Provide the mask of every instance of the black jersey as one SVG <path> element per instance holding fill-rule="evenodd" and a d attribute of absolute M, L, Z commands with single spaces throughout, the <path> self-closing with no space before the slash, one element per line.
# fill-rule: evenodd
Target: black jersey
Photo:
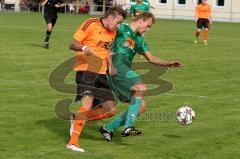
<path fill-rule="evenodd" d="M 57 14 L 58 9 L 59 8 L 55 7 L 55 5 L 60 3 L 61 5 L 63 2 L 63 0 L 47 0 L 49 1 L 45 4 L 44 9 L 44 13 L 47 14 Z"/>

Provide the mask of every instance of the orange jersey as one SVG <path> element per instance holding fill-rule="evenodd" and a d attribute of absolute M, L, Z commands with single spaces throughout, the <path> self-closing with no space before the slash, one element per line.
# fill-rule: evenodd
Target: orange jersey
<path fill-rule="evenodd" d="M 211 6 L 207 4 L 203 5 L 204 4 L 199 4 L 196 9 L 196 14 L 198 17 L 199 18 L 209 19 L 209 18 L 211 14 Z"/>
<path fill-rule="evenodd" d="M 87 46 L 91 49 L 94 54 L 92 55 L 86 55 L 81 51 L 77 51 L 76 62 L 76 66 L 75 64 L 74 70 L 79 71 L 86 71 L 86 70 L 97 73 L 102 74 L 106 74 L 107 68 L 108 58 L 114 39 L 116 35 L 116 31 L 109 31 L 105 28 L 104 27 L 101 21 L 101 19 L 93 18 L 89 18 L 91 19 L 86 20 L 78 29 L 74 35 L 73 38 L 80 43 Z"/>

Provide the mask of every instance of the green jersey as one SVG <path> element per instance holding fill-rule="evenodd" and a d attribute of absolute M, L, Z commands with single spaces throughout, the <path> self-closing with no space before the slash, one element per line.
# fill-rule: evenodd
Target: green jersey
<path fill-rule="evenodd" d="M 130 11 L 134 16 L 136 16 L 144 12 L 149 12 L 149 5 L 145 3 L 142 3 L 140 6 L 137 2 L 136 4 L 132 5 Z"/>
<path fill-rule="evenodd" d="M 147 0 L 143 0 L 143 4 L 144 3 L 150 6 L 150 2 Z"/>
<path fill-rule="evenodd" d="M 149 49 L 146 42 L 144 38 L 141 34 L 136 33 L 131 29 L 129 24 L 125 24 L 123 23 L 121 24 L 120 24 L 119 28 L 118 28 L 113 47 L 113 51 L 115 54 L 119 54 L 123 55 L 127 58 L 129 62 L 133 62 L 132 61 L 136 53 L 142 54 L 143 53 L 147 52 Z"/>
<path fill-rule="evenodd" d="M 113 47 L 113 52 L 115 53 L 112 58 L 112 62 L 115 67 L 117 70 L 117 74 L 113 76 L 107 75 L 110 87 L 114 92 L 117 97 L 123 102 L 128 102 L 132 94 L 132 87 L 136 84 L 140 82 L 141 80 L 137 73 L 132 70 L 131 69 L 132 61 L 136 53 L 140 54 L 145 53 L 149 50 L 147 45 L 142 35 L 136 33 L 132 30 L 128 24 L 121 24 L 119 28 L 118 29 Z"/>

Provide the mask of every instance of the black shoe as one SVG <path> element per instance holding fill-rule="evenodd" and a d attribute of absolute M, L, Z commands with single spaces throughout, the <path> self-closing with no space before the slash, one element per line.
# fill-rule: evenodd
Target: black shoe
<path fill-rule="evenodd" d="M 112 142 L 113 134 L 113 132 L 110 132 L 106 130 L 104 126 L 102 126 L 99 130 L 99 131 L 102 135 L 105 140 L 109 142 Z"/>
<path fill-rule="evenodd" d="M 45 49 L 49 49 L 49 42 L 44 42 L 44 47 Z"/>
<path fill-rule="evenodd" d="M 135 129 L 135 127 L 131 126 L 126 128 L 122 131 L 121 136 L 124 137 L 131 135 L 134 136 L 140 135 L 143 133 L 139 130 Z"/>

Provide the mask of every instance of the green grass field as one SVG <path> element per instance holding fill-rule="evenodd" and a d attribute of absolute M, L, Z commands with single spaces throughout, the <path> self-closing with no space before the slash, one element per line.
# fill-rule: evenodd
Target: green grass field
<path fill-rule="evenodd" d="M 115 135 L 114 142 L 110 143 L 105 142 L 96 130 L 110 119 L 94 122 L 89 122 L 80 138 L 80 143 L 87 153 L 78 153 L 70 151 L 65 148 L 69 138 L 68 134 L 69 122 L 55 117 L 55 106 L 58 101 L 67 98 L 74 99 L 74 95 L 57 91 L 49 86 L 49 76 L 56 67 L 74 55 L 68 48 L 73 34 L 81 23 L 88 16 L 76 15 L 59 15 L 59 19 L 50 41 L 50 50 L 42 49 L 45 32 L 45 23 L 42 15 L 35 13 L 0 13 L 0 98 L 1 102 L 0 111 L 0 158 L 17 159 L 46 159 L 50 158 L 63 159 L 120 159 L 124 158 L 147 159 L 240 159 L 240 135 L 240 107 L 239 88 L 240 76 L 239 72 L 240 56 L 239 52 L 240 48 L 240 41 L 239 23 L 214 23 L 209 35 L 209 46 L 204 46 L 202 42 L 193 45 L 194 31 L 195 27 L 193 21 L 173 20 L 158 20 L 146 37 L 153 54 L 167 60 L 180 60 L 184 66 L 176 69 L 169 69 L 161 78 L 172 83 L 174 87 L 167 93 L 152 97 L 147 97 L 148 113 L 156 114 L 161 118 L 155 119 L 151 116 L 145 121 L 136 121 L 137 127 L 143 131 L 143 136 L 124 138 L 120 138 L 120 129 Z M 196 113 L 196 119 L 191 126 L 182 126 L 175 122 L 174 114 L 179 107 L 186 104 L 191 105 Z M 69 83 L 74 83 L 74 74 L 72 71 L 65 81 Z M 125 109 L 126 105 L 118 104 L 119 111 Z M 72 104 L 71 110 L 77 110 L 78 104 Z M 137 56 L 136 61 L 143 60 Z"/>

